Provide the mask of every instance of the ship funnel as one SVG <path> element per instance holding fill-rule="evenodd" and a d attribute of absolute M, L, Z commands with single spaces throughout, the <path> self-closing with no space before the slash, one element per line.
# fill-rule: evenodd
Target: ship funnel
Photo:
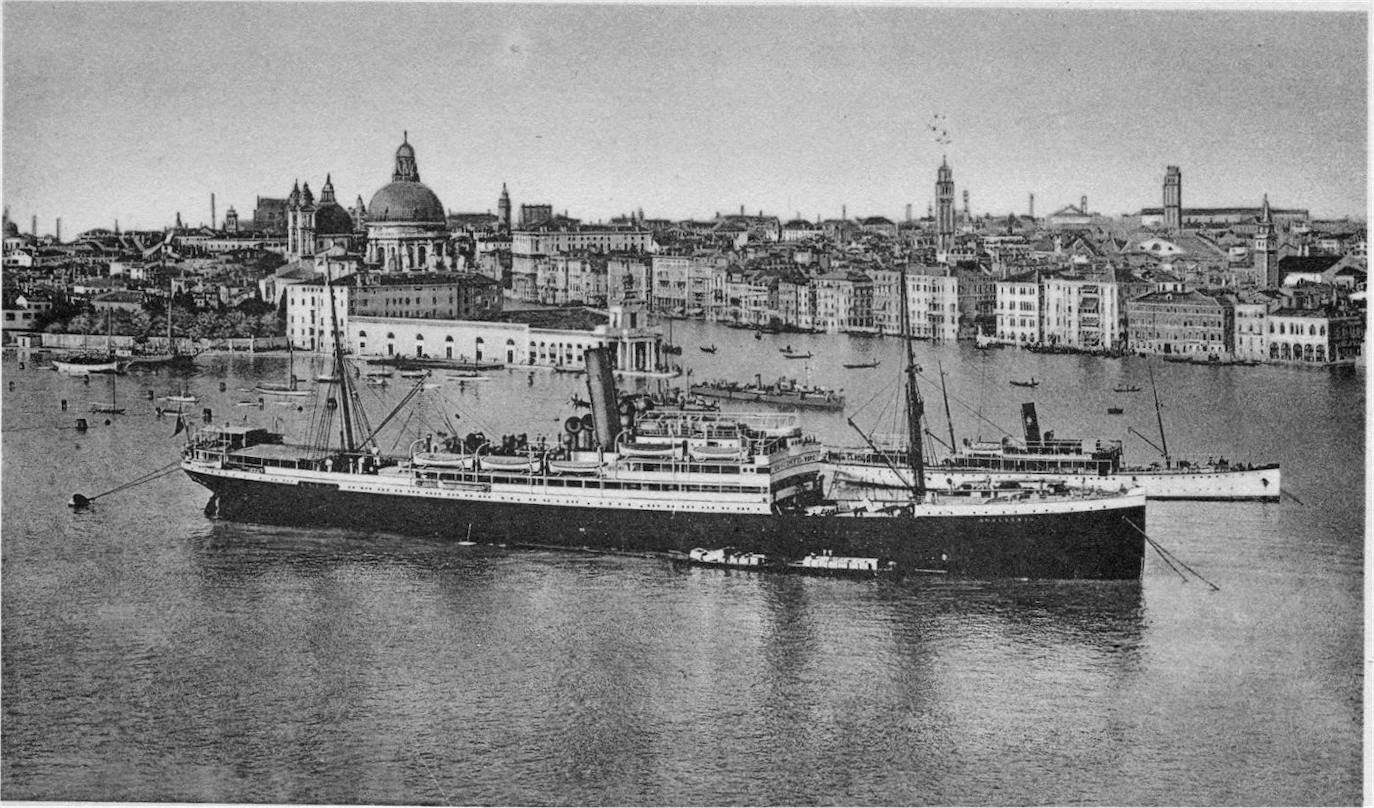
<path fill-rule="evenodd" d="M 1022 418 L 1026 443 L 1029 445 L 1041 443 L 1041 435 L 1034 403 L 1022 403 Z"/>
<path fill-rule="evenodd" d="M 588 377 L 588 386 L 594 430 L 596 447 L 606 450 L 613 450 L 620 429 L 620 421 L 617 408 L 618 398 L 612 373 L 611 354 L 607 348 L 593 348 L 585 351 L 584 356 Z"/>

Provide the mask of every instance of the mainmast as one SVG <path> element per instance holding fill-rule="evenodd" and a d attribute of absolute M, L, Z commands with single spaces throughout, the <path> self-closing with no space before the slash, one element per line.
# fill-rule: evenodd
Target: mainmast
<path fill-rule="evenodd" d="M 911 340 L 910 318 L 908 307 L 907 269 L 904 264 L 900 273 L 900 316 L 901 336 L 905 350 L 907 382 L 906 387 L 906 399 L 908 442 L 908 462 L 913 474 L 912 493 L 919 498 L 925 495 L 923 452 L 921 427 L 924 410 L 916 380 L 917 372 Z"/>
<path fill-rule="evenodd" d="M 1161 407 L 1154 379 L 1152 366 L 1147 365 L 1151 383 L 1157 420 L 1161 443 L 1161 451 L 1164 456 L 1166 468 L 1171 466 L 1171 459 L 1167 447 L 1167 441 L 1162 421 Z"/>
<path fill-rule="evenodd" d="M 329 300 L 331 317 L 331 329 L 334 353 L 334 373 L 339 386 L 339 403 L 343 420 L 342 443 L 343 450 L 348 453 L 355 453 L 358 447 L 354 442 L 354 435 L 352 405 L 352 392 L 346 366 L 344 361 L 342 347 L 338 329 L 338 323 L 331 277 L 326 266 L 325 277 Z"/>

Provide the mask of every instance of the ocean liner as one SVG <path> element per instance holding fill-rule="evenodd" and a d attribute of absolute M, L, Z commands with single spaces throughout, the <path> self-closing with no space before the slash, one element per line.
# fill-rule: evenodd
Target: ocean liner
<path fill-rule="evenodd" d="M 874 499 L 861 487 L 841 498 L 826 495 L 824 448 L 802 433 L 795 414 L 752 415 L 652 410 L 641 399 L 616 397 L 609 356 L 600 349 L 586 351 L 591 414 L 566 421 L 567 436 L 560 447 L 532 446 L 520 435 L 491 440 L 474 433 L 436 445 L 418 441 L 404 457 L 382 456 L 351 387 L 336 337 L 335 362 L 341 390 L 323 409 L 342 418 L 341 430 L 324 424 L 316 436 L 341 434 L 342 447 L 289 445 L 281 434 L 244 426 L 209 426 L 196 431 L 183 453 L 182 470 L 213 493 L 206 513 L 223 518 L 294 524 L 335 524 L 511 544 L 666 553 L 726 545 L 783 559 L 801 559 L 814 554 L 882 557 L 904 574 L 924 572 L 976 577 L 1135 579 L 1141 574 L 1145 542 L 1145 498 L 1139 491 L 1103 493 L 1011 485 L 932 493 L 921 484 L 919 449 L 908 454 L 916 482 L 906 497 Z M 919 425 L 921 408 L 908 341 L 908 419 Z"/>

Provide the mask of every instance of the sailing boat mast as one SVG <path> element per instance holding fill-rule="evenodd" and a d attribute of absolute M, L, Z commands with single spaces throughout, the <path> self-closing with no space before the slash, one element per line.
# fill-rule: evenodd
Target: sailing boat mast
<path fill-rule="evenodd" d="M 903 265 L 900 275 L 900 315 L 901 336 L 905 351 L 907 380 L 906 389 L 907 428 L 908 434 L 908 462 L 913 474 L 912 493 L 919 498 L 925 495 L 923 448 L 921 430 L 924 407 L 916 381 L 917 372 L 912 345 L 908 304 L 907 267 Z"/>
<path fill-rule="evenodd" d="M 1157 420 L 1161 443 L 1161 451 L 1164 456 L 1166 468 L 1171 467 L 1171 459 L 1167 447 L 1167 441 L 1162 421 L 1161 407 L 1153 374 L 1152 366 L 1147 365 L 1149 372 Z"/>

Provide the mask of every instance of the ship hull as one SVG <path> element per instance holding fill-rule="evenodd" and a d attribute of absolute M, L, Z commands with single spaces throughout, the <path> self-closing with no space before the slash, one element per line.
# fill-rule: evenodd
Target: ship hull
<path fill-rule="evenodd" d="M 934 490 L 1005 480 L 1037 480 L 1061 482 L 1072 487 L 1106 491 L 1141 488 L 1148 498 L 1159 500 L 1254 501 L 1277 502 L 1280 498 L 1280 468 L 1276 465 L 1245 469 L 1207 470 L 1168 472 L 1153 470 L 1129 470 L 1109 475 L 1022 471 L 963 470 L 944 467 L 931 467 L 926 474 L 927 485 Z M 888 467 L 857 463 L 846 463 L 835 466 L 834 473 L 838 481 L 905 490 L 906 484 Z"/>
<path fill-rule="evenodd" d="M 1123 498 L 1087 511 L 1052 512 L 1053 508 L 999 515 L 817 516 L 730 512 L 688 512 L 663 509 L 468 499 L 459 494 L 412 488 L 406 481 L 375 478 L 374 490 L 357 490 L 357 475 L 338 475 L 339 485 L 318 476 L 310 481 L 186 466 L 187 474 L 214 494 L 207 511 L 224 519 L 304 526 L 328 525 L 524 546 L 657 553 L 726 546 L 790 559 L 827 551 L 836 555 L 888 557 L 904 572 L 925 571 L 974 578 L 1139 579 L 1144 555 L 1145 508 L 1141 497 Z"/>
<path fill-rule="evenodd" d="M 789 407 L 799 407 L 826 410 L 842 410 L 844 405 L 844 400 L 837 396 L 826 397 L 818 395 L 812 396 L 789 394 L 779 394 L 741 389 L 735 390 L 699 385 L 688 388 L 690 394 L 706 398 L 712 398 Z"/>

